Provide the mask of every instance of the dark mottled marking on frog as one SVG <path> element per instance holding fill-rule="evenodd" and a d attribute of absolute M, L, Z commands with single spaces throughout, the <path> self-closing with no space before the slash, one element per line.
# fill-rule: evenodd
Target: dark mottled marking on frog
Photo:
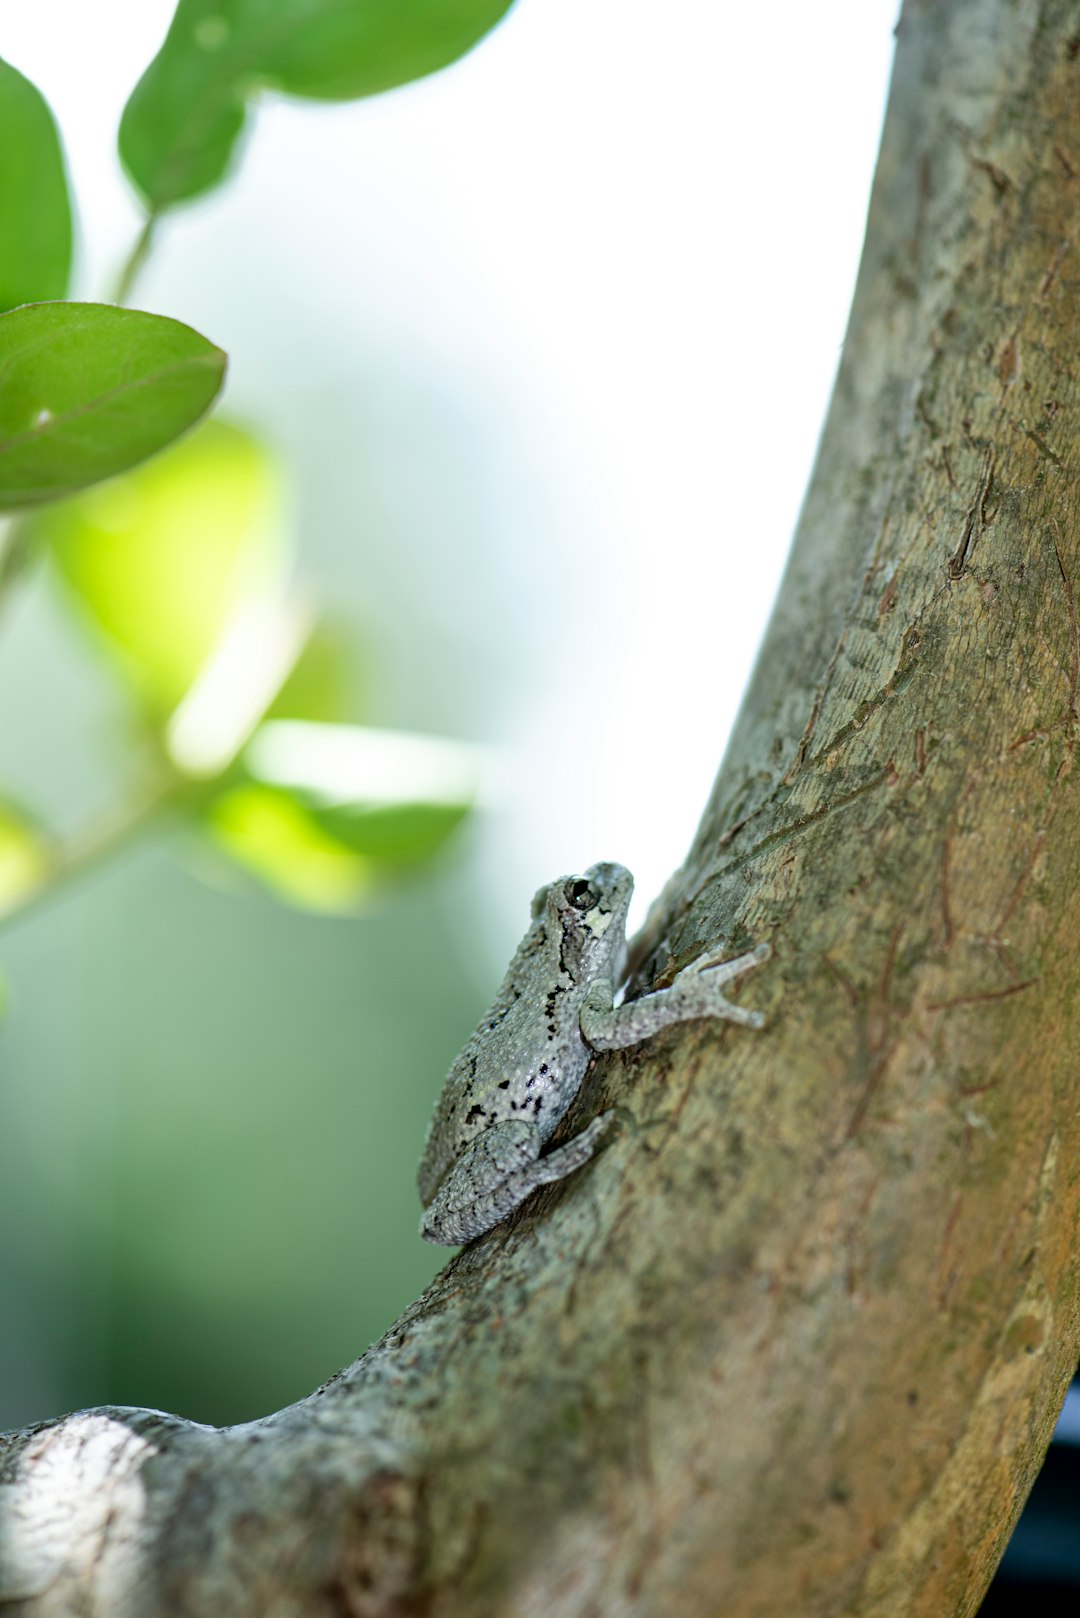
<path fill-rule="evenodd" d="M 560 984 L 556 984 L 548 993 L 545 1000 L 545 1014 L 549 1019 L 555 1016 L 555 1007 L 558 996 L 566 992 L 566 985 Z"/>
<path fill-rule="evenodd" d="M 485 1115 L 483 1109 L 479 1104 L 474 1104 L 470 1109 L 466 1116 L 465 1121 L 466 1125 L 472 1124 L 477 1118 L 481 1118 Z"/>
<path fill-rule="evenodd" d="M 510 1080 L 499 1081 L 497 1088 L 506 1091 L 509 1088 Z"/>
<path fill-rule="evenodd" d="M 556 1003 L 558 996 L 566 991 L 566 986 L 560 984 L 554 986 L 548 993 L 545 1000 L 544 1013 L 547 1025 L 549 1041 L 555 1038 L 557 1033 L 556 1008 Z"/>

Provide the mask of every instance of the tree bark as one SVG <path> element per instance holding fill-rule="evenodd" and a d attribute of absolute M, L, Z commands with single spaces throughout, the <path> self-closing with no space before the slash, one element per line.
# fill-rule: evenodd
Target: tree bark
<path fill-rule="evenodd" d="M 635 1051 L 598 1059 L 565 1131 L 617 1104 L 625 1125 L 602 1157 L 460 1254 L 381 1342 L 309 1399 L 265 1420 L 220 1432 L 151 1412 L 109 1408 L 9 1436 L 0 1448 L 0 1598 L 20 1613 L 279 1617 L 509 1614 L 911 1618 L 974 1613 L 1040 1462 L 1079 1349 L 1080 1007 L 1073 956 L 1080 931 L 1080 794 L 1074 763 L 1079 688 L 1077 374 L 1080 305 L 1080 6 L 1061 0 L 908 0 L 899 29 L 897 60 L 848 340 L 792 559 L 729 752 L 691 854 L 655 909 L 638 950 L 635 990 L 664 982 L 702 951 L 772 940 L 776 957 L 747 980 L 743 996 L 770 1017 L 760 1035 L 713 1022 L 685 1025 Z"/>

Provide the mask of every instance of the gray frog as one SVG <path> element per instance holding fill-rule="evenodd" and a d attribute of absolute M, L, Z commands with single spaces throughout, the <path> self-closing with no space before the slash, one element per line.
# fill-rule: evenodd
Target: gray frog
<path fill-rule="evenodd" d="M 541 1152 L 578 1092 L 593 1052 L 632 1046 L 677 1021 L 714 1015 L 754 1029 L 762 1026 L 762 1015 L 730 1003 L 721 992 L 724 985 L 770 955 L 766 943 L 727 963 L 706 956 L 688 966 L 669 987 L 616 1007 L 614 993 L 623 981 L 626 953 L 625 923 L 633 886 L 631 872 L 616 863 L 597 863 L 580 875 L 565 876 L 541 889 L 532 902 L 532 921 L 493 1003 L 450 1070 L 432 1120 L 417 1176 L 424 1211 L 420 1234 L 429 1242 L 452 1245 L 472 1240 L 501 1221 L 538 1186 L 565 1177 L 590 1159 L 616 1119 L 612 1111 L 599 1114 L 581 1133 L 545 1156 Z"/>

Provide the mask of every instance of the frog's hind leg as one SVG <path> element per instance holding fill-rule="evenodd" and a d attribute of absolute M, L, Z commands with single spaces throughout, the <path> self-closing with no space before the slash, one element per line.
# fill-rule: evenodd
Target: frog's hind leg
<path fill-rule="evenodd" d="M 608 1110 L 594 1118 L 584 1130 L 556 1149 L 538 1158 L 532 1163 L 514 1173 L 495 1194 L 501 1203 L 497 1219 L 503 1218 L 541 1185 L 556 1182 L 568 1176 L 584 1165 L 595 1153 L 602 1140 L 616 1123 L 617 1116 L 615 1110 Z"/>
<path fill-rule="evenodd" d="M 614 1109 L 598 1114 L 582 1132 L 551 1152 L 541 1157 L 514 1178 L 529 1179 L 527 1194 L 540 1185 L 557 1181 L 567 1176 L 583 1165 L 594 1155 L 601 1141 L 614 1125 L 618 1116 Z"/>
<path fill-rule="evenodd" d="M 539 1156 L 540 1138 L 537 1123 L 523 1119 L 503 1120 L 481 1131 L 460 1153 L 443 1178 L 423 1214 L 419 1233 L 427 1241 L 450 1245 L 469 1240 L 494 1225 L 502 1215 L 496 1210 L 501 1189 Z"/>
<path fill-rule="evenodd" d="M 451 1245 L 471 1240 L 495 1226 L 539 1186 L 564 1178 L 588 1161 L 615 1120 L 615 1113 L 607 1112 L 594 1119 L 584 1131 L 544 1157 L 539 1157 L 539 1133 L 535 1125 L 516 1120 L 503 1122 L 484 1132 L 455 1164 L 425 1212 L 420 1233 L 428 1241 Z"/>

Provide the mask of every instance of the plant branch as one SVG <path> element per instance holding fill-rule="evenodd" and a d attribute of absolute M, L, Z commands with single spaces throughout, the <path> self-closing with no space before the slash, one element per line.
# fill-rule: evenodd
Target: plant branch
<path fill-rule="evenodd" d="M 119 273 L 114 288 L 111 301 L 119 305 L 127 305 L 135 284 L 151 254 L 155 241 L 158 215 L 151 210 L 147 216 Z"/>
<path fill-rule="evenodd" d="M 147 778 L 98 820 L 67 840 L 52 844 L 45 867 L 33 887 L 23 892 L 10 908 L 0 912 L 0 932 L 10 929 L 44 906 L 73 884 L 130 849 L 188 789 L 181 778 L 163 771 Z"/>
<path fill-rule="evenodd" d="M 30 566 L 33 557 L 32 528 L 27 518 L 13 518 L 9 520 L 0 551 L 0 612 L 4 608 Z"/>

